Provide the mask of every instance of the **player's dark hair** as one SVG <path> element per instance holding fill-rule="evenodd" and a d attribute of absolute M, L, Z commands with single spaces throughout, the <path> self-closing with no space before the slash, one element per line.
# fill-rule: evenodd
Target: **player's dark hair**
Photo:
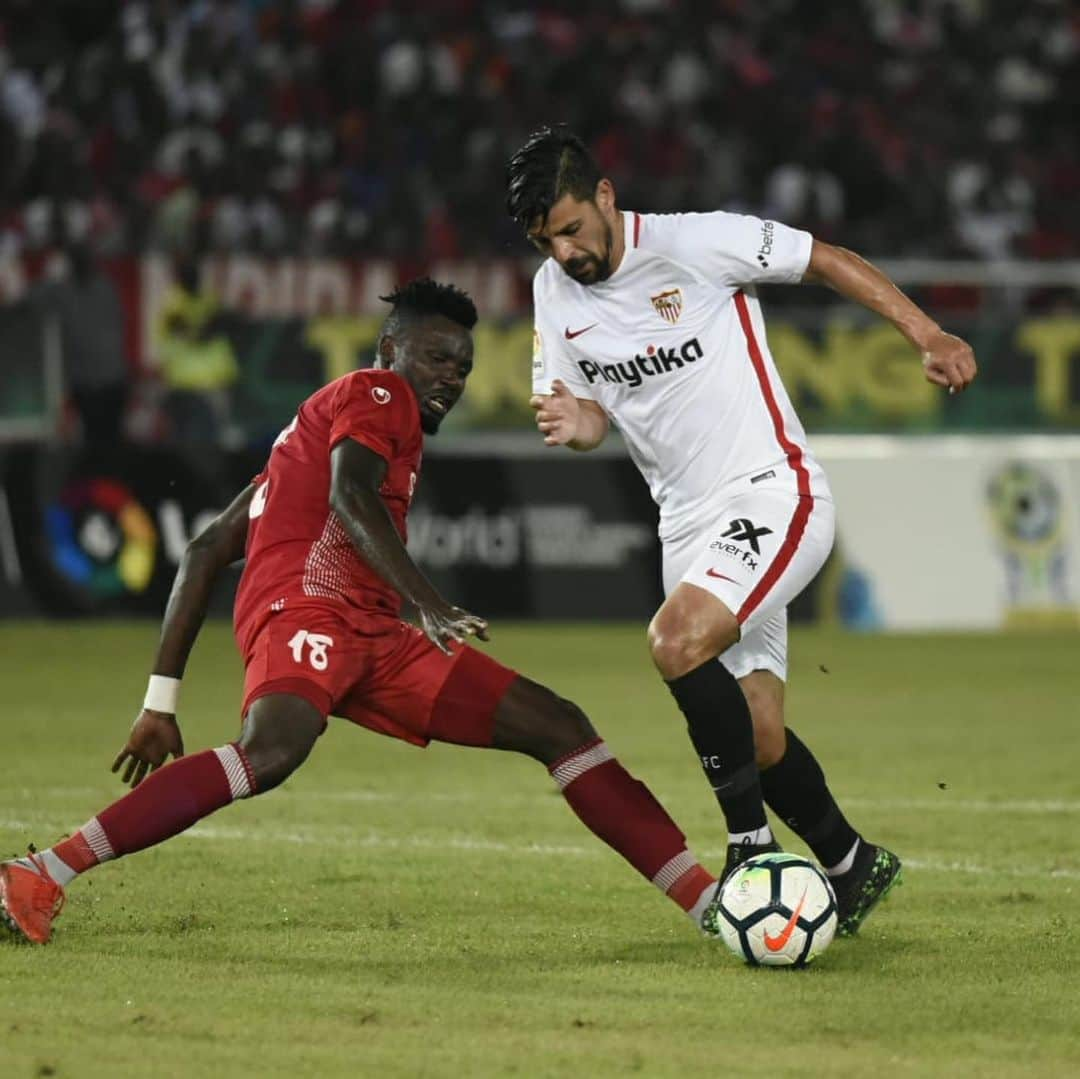
<path fill-rule="evenodd" d="M 544 127 L 532 133 L 521 148 L 510 158 L 506 170 L 507 192 L 506 204 L 509 215 L 525 230 L 536 218 L 545 223 L 552 206 L 567 193 L 579 201 L 594 200 L 596 187 L 603 174 L 582 140 L 563 124 Z"/>
<path fill-rule="evenodd" d="M 387 296 L 379 298 L 393 306 L 383 325 L 379 337 L 394 333 L 402 323 L 412 318 L 436 315 L 444 317 L 471 331 L 479 318 L 474 302 L 467 293 L 450 284 L 441 284 L 427 277 L 415 279 L 397 287 Z"/>

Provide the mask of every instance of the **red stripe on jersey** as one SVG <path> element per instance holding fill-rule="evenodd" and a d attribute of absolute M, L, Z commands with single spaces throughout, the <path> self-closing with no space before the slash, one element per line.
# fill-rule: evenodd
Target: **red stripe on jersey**
<path fill-rule="evenodd" d="M 762 354 L 755 335 L 745 294 L 738 290 L 733 299 L 746 341 L 748 351 L 779 445 L 784 451 L 789 465 L 796 474 L 799 502 L 778 553 L 766 572 L 739 609 L 736 616 L 740 626 L 750 616 L 789 565 L 799 545 L 813 506 L 809 476 L 803 458 L 802 449 L 788 438 L 784 428 L 782 416 L 770 383 Z"/>
<path fill-rule="evenodd" d="M 640 225 L 640 213 L 634 212 L 633 244 L 635 248 L 639 245 Z"/>

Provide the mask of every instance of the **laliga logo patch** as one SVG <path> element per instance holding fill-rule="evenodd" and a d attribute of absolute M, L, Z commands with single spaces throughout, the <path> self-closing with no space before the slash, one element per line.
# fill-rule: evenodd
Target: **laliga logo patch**
<path fill-rule="evenodd" d="M 534 328 L 533 335 L 532 368 L 534 376 L 538 376 L 543 375 L 545 368 L 543 352 L 542 340 L 538 329 Z"/>
<path fill-rule="evenodd" d="M 373 399 L 380 405 L 386 405 L 391 399 L 391 392 L 382 386 L 374 386 L 371 391 Z"/>

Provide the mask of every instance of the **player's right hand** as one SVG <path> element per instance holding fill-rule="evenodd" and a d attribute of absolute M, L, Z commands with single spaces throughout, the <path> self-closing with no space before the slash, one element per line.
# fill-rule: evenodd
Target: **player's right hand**
<path fill-rule="evenodd" d="M 561 380 L 556 379 L 552 383 L 552 393 L 548 395 L 533 395 L 530 399 L 530 405 L 536 413 L 535 419 L 538 429 L 544 436 L 544 443 L 549 446 L 564 445 L 576 438 L 578 431 L 581 407 L 578 399 Z"/>
<path fill-rule="evenodd" d="M 976 378 L 977 366 L 973 350 L 967 342 L 952 334 L 938 330 L 924 346 L 922 356 L 925 375 L 928 381 L 947 388 L 950 394 L 960 393 Z"/>
<path fill-rule="evenodd" d="M 447 605 L 432 606 L 418 605 L 418 612 L 425 635 L 442 651 L 448 655 L 452 654 L 449 645 L 450 640 L 461 644 L 470 636 L 475 636 L 484 641 L 488 640 L 488 624 L 485 620 L 458 607 Z"/>
<path fill-rule="evenodd" d="M 111 770 L 114 774 L 127 762 L 121 782 L 135 788 L 147 774 L 160 768 L 170 754 L 176 759 L 184 755 L 183 739 L 175 717 L 176 716 L 144 708 L 135 721 L 125 745 L 112 764 Z"/>

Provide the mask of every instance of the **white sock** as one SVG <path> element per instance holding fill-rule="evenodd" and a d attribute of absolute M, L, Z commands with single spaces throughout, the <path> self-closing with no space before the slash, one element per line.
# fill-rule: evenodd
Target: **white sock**
<path fill-rule="evenodd" d="M 831 867 L 826 867 L 826 875 L 830 877 L 838 876 L 847 872 L 852 868 L 857 850 L 861 841 L 857 838 L 845 857 L 842 861 Z"/>
<path fill-rule="evenodd" d="M 773 842 L 773 837 L 770 828 L 767 824 L 755 830 L 741 833 L 728 833 L 728 844 L 761 846 Z"/>
<path fill-rule="evenodd" d="M 693 906 L 687 913 L 698 927 L 702 928 L 702 920 L 706 909 L 712 901 L 721 885 L 721 881 L 716 881 L 706 886 Z"/>
<path fill-rule="evenodd" d="M 48 850 L 39 853 L 37 857 L 44 865 L 46 870 L 56 883 L 64 888 L 79 874 L 59 858 L 52 850 Z"/>

